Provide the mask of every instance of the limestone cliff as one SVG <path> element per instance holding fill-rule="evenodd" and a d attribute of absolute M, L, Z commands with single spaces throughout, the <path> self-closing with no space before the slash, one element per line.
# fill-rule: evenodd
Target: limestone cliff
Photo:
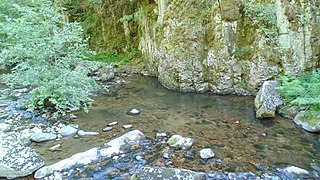
<path fill-rule="evenodd" d="M 257 1 L 253 2 L 232 0 L 216 1 L 198 1 L 158 0 L 157 12 L 158 18 L 153 24 L 145 22 L 141 25 L 148 31 L 143 31 L 139 47 L 142 52 L 149 71 L 153 72 L 158 77 L 160 82 L 169 88 L 185 92 L 195 91 L 200 92 L 209 90 L 218 93 L 254 94 L 265 80 L 275 79 L 281 74 L 296 74 L 317 67 L 319 60 L 319 39 L 317 35 L 319 31 L 319 4 L 315 4 L 315 1 L 283 1 L 279 0 L 271 1 Z"/>
<path fill-rule="evenodd" d="M 282 74 L 296 74 L 317 68 L 320 60 L 320 2 L 315 0 L 260 0 L 254 1 L 238 0 L 132 0 L 126 3 L 121 20 L 114 23 L 121 23 L 122 30 L 119 36 L 124 36 L 125 42 L 138 46 L 142 54 L 142 59 L 134 61 L 136 72 L 145 69 L 158 78 L 161 83 L 168 88 L 184 92 L 203 92 L 208 90 L 221 94 L 255 94 L 265 80 L 276 79 Z M 104 11 L 109 11 L 107 3 Z M 127 7 L 134 7 L 133 10 Z"/>

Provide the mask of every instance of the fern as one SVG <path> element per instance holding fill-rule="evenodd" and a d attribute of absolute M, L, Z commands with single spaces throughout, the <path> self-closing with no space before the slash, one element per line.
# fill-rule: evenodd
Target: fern
<path fill-rule="evenodd" d="M 320 113 L 319 108 L 320 110 L 320 71 L 316 71 L 314 72 L 310 72 L 303 74 L 302 75 L 298 77 L 292 76 L 286 76 L 281 78 L 281 86 L 279 87 L 279 91 L 288 106 L 299 106 L 306 109 L 310 109 L 313 113 Z"/>

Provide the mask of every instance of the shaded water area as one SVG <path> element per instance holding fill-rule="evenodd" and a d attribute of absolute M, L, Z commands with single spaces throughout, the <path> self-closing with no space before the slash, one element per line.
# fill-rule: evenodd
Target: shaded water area
<path fill-rule="evenodd" d="M 256 119 L 254 109 L 254 97 L 219 96 L 208 93 L 203 94 L 183 93 L 174 92 L 163 87 L 155 78 L 138 76 L 122 78 L 126 83 L 116 86 L 114 93 L 110 96 L 101 97 L 95 100 L 94 104 L 89 113 L 78 112 L 78 119 L 71 123 L 79 124 L 79 128 L 88 131 L 98 131 L 101 135 L 90 137 L 75 137 L 67 139 L 63 139 L 61 151 L 57 152 L 52 152 L 47 149 L 60 142 L 49 142 L 45 144 L 37 144 L 33 146 L 46 160 L 46 164 L 48 165 L 70 156 L 78 152 L 86 150 L 96 146 L 101 146 L 106 142 L 133 129 L 137 129 L 144 133 L 150 140 L 155 140 L 155 134 L 161 132 L 167 132 L 171 135 L 176 134 L 194 139 L 195 143 L 191 150 L 171 152 L 165 144 L 144 157 L 148 165 L 166 166 L 169 161 L 162 157 L 164 153 L 168 152 L 175 155 L 170 161 L 170 167 L 175 167 L 201 171 L 208 171 L 213 170 L 235 172 L 249 171 L 254 172 L 257 164 L 280 167 L 286 165 L 292 165 L 307 169 L 311 169 L 309 164 L 314 163 L 319 165 L 320 151 L 317 135 L 308 133 L 298 128 L 289 120 L 279 117 L 267 120 Z M 209 162 L 205 162 L 199 158 L 197 153 L 203 148 L 212 148 L 215 153 L 215 158 Z M 112 121 L 118 122 L 111 132 L 101 132 Z M 126 113 L 135 107 L 142 113 L 137 116 L 130 116 Z M 126 130 L 121 127 L 127 124 L 134 125 L 130 130 Z M 185 152 L 191 152 L 195 158 L 186 158 Z"/>

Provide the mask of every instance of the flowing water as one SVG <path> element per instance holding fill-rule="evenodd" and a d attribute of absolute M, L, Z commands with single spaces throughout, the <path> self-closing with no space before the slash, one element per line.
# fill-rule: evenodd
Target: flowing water
<path fill-rule="evenodd" d="M 310 163 L 320 164 L 319 144 L 317 135 L 306 132 L 298 128 L 289 120 L 278 116 L 272 119 L 264 120 L 256 119 L 254 109 L 254 97 L 219 96 L 208 93 L 203 94 L 183 93 L 174 92 L 165 88 L 152 77 L 133 76 L 122 78 L 127 82 L 118 86 L 112 96 L 102 97 L 95 100 L 94 105 L 89 113 L 78 112 L 78 119 L 71 123 L 79 124 L 80 129 L 87 131 L 96 131 L 101 132 L 98 136 L 63 139 L 61 152 L 52 152 L 47 149 L 60 142 L 52 142 L 36 145 L 37 151 L 44 156 L 48 165 L 78 152 L 83 151 L 95 146 L 101 146 L 106 142 L 127 132 L 122 126 L 126 124 L 132 124 L 133 128 L 145 133 L 148 138 L 155 139 L 156 132 L 166 132 L 192 138 L 195 142 L 194 147 L 190 151 L 195 154 L 195 158 L 191 160 L 185 158 L 184 153 L 180 150 L 172 160 L 172 167 L 184 168 L 198 170 L 243 171 L 254 171 L 254 165 L 273 166 L 293 165 L 310 170 Z M 196 154 L 200 150 L 207 147 L 212 148 L 216 155 L 214 160 L 220 164 L 208 164 L 200 160 Z M 149 165 L 160 165 L 164 164 L 162 154 L 169 149 L 165 147 L 146 157 Z M 117 121 L 118 125 L 110 132 L 102 132 L 103 128 L 113 121 Z M 126 113 L 133 108 L 137 109 L 142 113 L 137 116 L 130 116 Z"/>

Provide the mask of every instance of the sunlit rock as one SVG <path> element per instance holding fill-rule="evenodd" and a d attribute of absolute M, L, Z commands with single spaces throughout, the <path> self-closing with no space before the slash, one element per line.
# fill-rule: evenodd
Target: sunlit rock
<path fill-rule="evenodd" d="M 169 146 L 176 148 L 190 148 L 193 144 L 194 140 L 190 138 L 186 138 L 179 135 L 173 135 L 167 142 Z"/>
<path fill-rule="evenodd" d="M 30 137 L 31 141 L 37 142 L 40 143 L 38 142 L 43 142 L 53 140 L 57 138 L 57 135 L 56 134 L 48 133 L 32 133 Z"/>
<path fill-rule="evenodd" d="M 200 150 L 200 157 L 203 159 L 207 159 L 211 158 L 215 156 L 214 152 L 211 150 L 213 149 L 208 148 Z"/>
<path fill-rule="evenodd" d="M 299 126 L 307 131 L 312 132 L 320 132 L 320 115 L 313 115 L 307 111 L 301 111 L 294 117 L 293 122 L 295 123 Z"/>
<path fill-rule="evenodd" d="M 98 132 L 88 132 L 81 130 L 79 130 L 78 133 L 79 136 L 92 136 L 97 135 L 100 133 Z"/>
<path fill-rule="evenodd" d="M 78 153 L 66 159 L 60 161 L 56 163 L 49 166 L 42 167 L 41 169 L 37 170 L 34 176 L 36 178 L 43 178 L 55 173 L 56 172 L 61 172 L 69 170 L 73 168 L 79 167 L 99 162 L 101 159 L 110 158 L 119 154 L 123 152 L 120 150 L 123 145 L 131 144 L 135 144 L 139 143 L 139 141 L 145 138 L 144 134 L 138 130 L 133 130 L 107 143 L 106 143 L 104 148 L 100 148 L 96 147 L 86 151 Z"/>
<path fill-rule="evenodd" d="M 283 101 L 278 92 L 277 89 L 278 84 L 277 81 L 265 81 L 262 86 L 255 98 L 256 117 L 259 118 L 270 118 L 275 116 L 276 108 L 283 104 Z"/>
<path fill-rule="evenodd" d="M 30 147 L 26 147 L 20 138 L 20 134 L 16 133 L 9 133 L 7 134 L 0 134 L 0 177 L 4 177 L 12 179 L 13 178 L 23 177 L 31 174 L 38 169 L 44 165 L 44 162 L 38 154 Z"/>

